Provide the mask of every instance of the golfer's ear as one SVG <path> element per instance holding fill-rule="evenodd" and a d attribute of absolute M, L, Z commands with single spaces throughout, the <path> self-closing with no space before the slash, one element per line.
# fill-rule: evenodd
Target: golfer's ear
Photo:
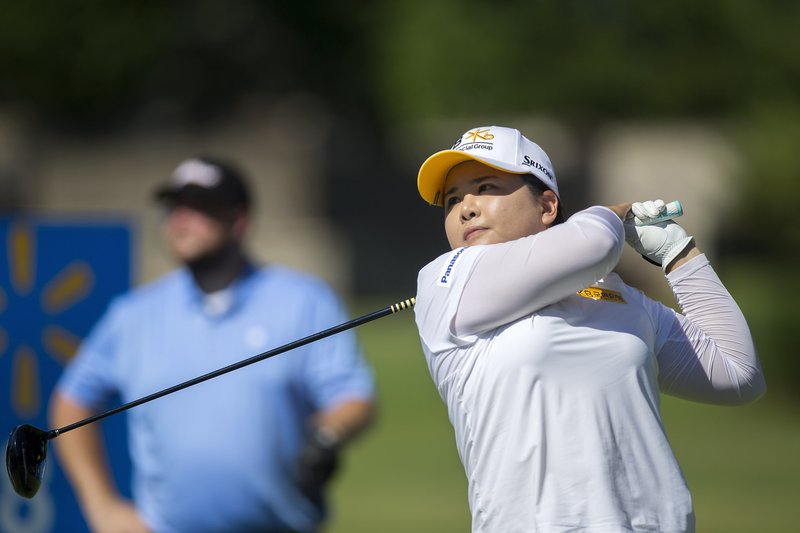
<path fill-rule="evenodd" d="M 542 221 L 545 226 L 550 227 L 555 221 L 558 213 L 559 199 L 552 190 L 544 190 L 540 197 L 540 202 L 542 209 Z"/>

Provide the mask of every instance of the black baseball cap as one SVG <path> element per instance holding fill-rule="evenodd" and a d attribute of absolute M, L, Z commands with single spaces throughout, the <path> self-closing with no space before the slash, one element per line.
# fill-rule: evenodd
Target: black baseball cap
<path fill-rule="evenodd" d="M 157 200 L 170 205 L 183 204 L 211 210 L 230 209 L 239 207 L 248 208 L 251 202 L 249 192 L 242 172 L 232 163 L 219 159 L 202 156 L 198 156 L 183 161 L 173 172 L 168 183 L 156 190 L 155 196 Z"/>

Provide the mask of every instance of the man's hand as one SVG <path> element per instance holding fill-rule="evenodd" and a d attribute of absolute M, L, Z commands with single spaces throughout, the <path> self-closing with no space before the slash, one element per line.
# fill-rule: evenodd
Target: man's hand
<path fill-rule="evenodd" d="M 333 475 L 338 467 L 339 444 L 337 436 L 330 430 L 324 427 L 316 427 L 310 432 L 298 458 L 295 471 L 296 482 L 301 491 L 313 501 L 317 502 L 321 501 L 324 487 Z"/>
<path fill-rule="evenodd" d="M 680 225 L 672 221 L 668 221 L 652 225 L 636 226 L 633 218 L 629 218 L 624 224 L 627 243 L 649 261 L 662 267 L 665 272 L 671 263 L 691 244 L 693 240 Z M 631 211 L 635 217 L 642 219 L 657 217 L 664 206 L 664 202 L 660 200 L 655 201 L 635 202 L 631 205 Z"/>

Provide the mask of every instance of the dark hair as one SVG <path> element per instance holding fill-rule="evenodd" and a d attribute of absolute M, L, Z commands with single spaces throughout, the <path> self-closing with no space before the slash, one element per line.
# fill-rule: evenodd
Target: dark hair
<path fill-rule="evenodd" d="M 544 191 L 551 190 L 546 185 L 533 175 L 527 174 L 521 176 L 527 186 L 535 197 L 540 197 Z M 565 217 L 563 211 L 561 199 L 559 198 L 557 213 L 552 225 L 556 225 L 565 222 Z"/>

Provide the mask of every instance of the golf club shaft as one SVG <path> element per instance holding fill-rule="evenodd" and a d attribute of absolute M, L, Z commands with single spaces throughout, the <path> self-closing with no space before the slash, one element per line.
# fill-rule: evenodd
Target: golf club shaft
<path fill-rule="evenodd" d="M 303 338 L 251 357 L 181 383 L 132 401 L 107 411 L 47 432 L 47 440 L 52 439 L 64 433 L 167 395 L 244 367 L 316 341 L 347 330 L 399 311 L 412 308 L 415 304 L 415 298 L 410 298 L 400 302 L 313 334 Z"/>

